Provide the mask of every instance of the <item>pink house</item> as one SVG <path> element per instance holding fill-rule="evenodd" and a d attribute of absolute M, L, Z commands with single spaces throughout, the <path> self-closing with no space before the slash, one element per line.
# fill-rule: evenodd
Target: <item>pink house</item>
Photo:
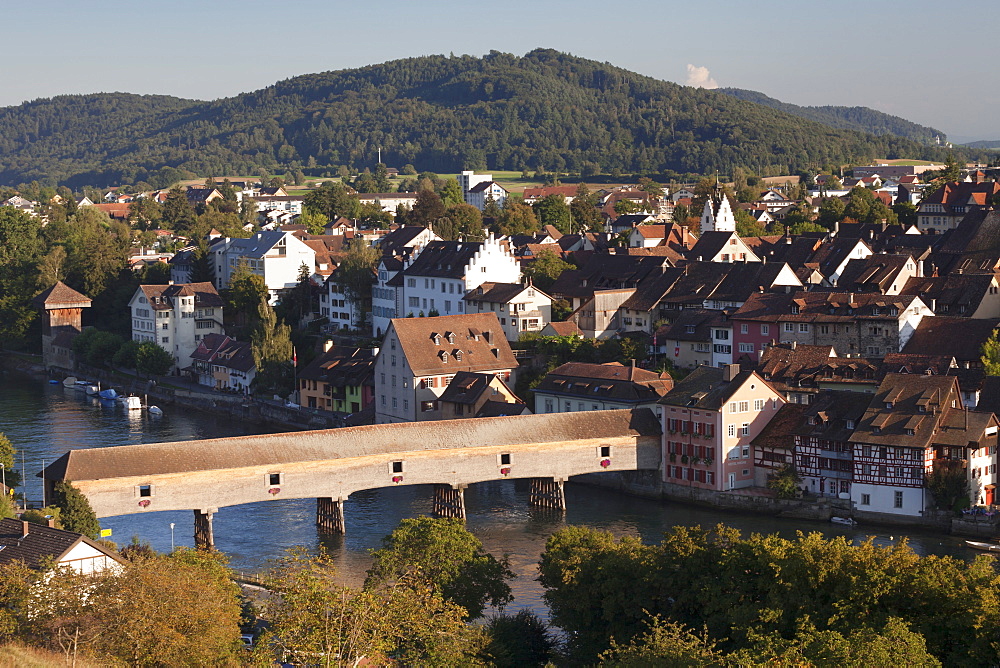
<path fill-rule="evenodd" d="M 660 402 L 663 406 L 663 481 L 669 483 L 719 491 L 748 487 L 754 484 L 754 455 L 752 441 L 785 403 L 784 397 L 754 371 L 743 371 L 735 364 L 722 368 L 701 366 L 677 384 Z"/>

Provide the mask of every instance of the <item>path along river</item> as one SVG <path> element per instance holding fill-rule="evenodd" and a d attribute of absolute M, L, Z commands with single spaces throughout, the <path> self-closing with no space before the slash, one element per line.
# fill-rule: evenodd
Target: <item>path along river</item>
<path fill-rule="evenodd" d="M 468 527 L 493 554 L 508 553 L 518 578 L 513 584 L 515 599 L 512 609 L 527 607 L 542 611 L 541 588 L 537 580 L 537 563 L 548 535 L 571 523 L 657 542 L 664 531 L 675 525 L 713 526 L 722 522 L 746 532 L 776 533 L 789 538 L 799 529 L 860 539 L 872 534 L 881 545 L 900 540 L 904 534 L 900 528 L 835 526 L 827 523 L 756 516 L 631 497 L 616 492 L 572 483 L 567 485 L 567 513 L 529 510 L 527 481 L 506 481 L 472 485 L 466 492 Z M 144 413 L 102 408 L 96 400 L 44 380 L 0 371 L 0 428 L 19 449 L 17 468 L 21 468 L 21 452 L 27 472 L 27 497 L 32 504 L 41 502 L 42 486 L 35 473 L 69 449 L 210 438 L 270 431 L 213 417 L 208 413 L 164 407 L 164 416 L 156 418 Z M 223 509 L 215 516 L 216 547 L 229 555 L 236 569 L 259 570 L 292 546 L 326 547 L 335 557 L 346 582 L 359 585 L 369 564 L 368 552 L 404 518 L 431 513 L 431 490 L 427 487 L 403 487 L 355 493 L 345 504 L 347 536 L 320 536 L 315 528 L 315 502 L 311 500 L 279 500 Z M 174 545 L 193 545 L 193 514 L 187 510 L 103 518 L 102 525 L 113 530 L 113 540 L 126 544 L 134 535 L 161 551 L 170 551 L 172 522 Z M 920 554 L 950 554 L 971 560 L 974 554 L 959 537 L 905 529 L 911 546 Z"/>

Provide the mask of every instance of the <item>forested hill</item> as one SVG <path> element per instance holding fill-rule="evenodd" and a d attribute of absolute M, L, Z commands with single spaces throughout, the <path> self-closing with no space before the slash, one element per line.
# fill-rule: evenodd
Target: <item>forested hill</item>
<path fill-rule="evenodd" d="M 826 106 L 801 106 L 780 101 L 759 92 L 735 88 L 720 88 L 719 92 L 744 100 L 761 104 L 803 118 L 825 124 L 831 127 L 881 135 L 889 134 L 926 144 L 934 141 L 937 136 L 944 142 L 946 138 L 944 133 L 936 129 L 911 122 L 905 119 L 866 107 Z"/>
<path fill-rule="evenodd" d="M 966 146 L 976 149 L 984 149 L 991 150 L 1000 149 L 1000 141 L 996 140 L 983 140 L 966 143 Z"/>
<path fill-rule="evenodd" d="M 295 77 L 261 90 L 209 103 L 164 97 L 111 94 L 55 97 L 0 110 L 0 183 L 55 182 L 77 187 L 140 182 L 164 187 L 183 170 L 194 175 L 281 173 L 292 168 L 321 173 L 339 166 L 372 167 L 381 146 L 383 162 L 396 167 L 410 162 L 422 170 L 449 172 L 463 168 L 518 169 L 543 167 L 547 170 L 704 173 L 741 166 L 761 172 L 770 167 L 780 172 L 886 157 L 944 159 L 944 151 L 909 140 L 837 129 L 713 91 L 685 87 L 550 50 L 535 50 L 521 57 L 495 52 L 481 58 L 436 56 L 399 60 L 362 68 Z"/>

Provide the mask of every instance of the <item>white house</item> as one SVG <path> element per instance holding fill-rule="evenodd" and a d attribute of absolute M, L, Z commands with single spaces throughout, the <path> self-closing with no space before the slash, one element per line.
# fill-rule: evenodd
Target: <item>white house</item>
<path fill-rule="evenodd" d="M 509 194 L 507 190 L 492 180 L 488 182 L 481 182 L 471 188 L 465 195 L 465 199 L 467 203 L 476 207 L 481 211 L 485 209 L 487 202 L 491 199 L 499 206 L 503 206 L 504 202 Z"/>
<path fill-rule="evenodd" d="M 426 316 L 431 314 L 446 315 L 465 313 L 464 297 L 470 291 L 487 282 L 500 283 L 520 283 L 520 265 L 508 249 L 491 235 L 484 242 L 438 241 L 429 243 L 403 272 L 404 277 L 405 315 Z"/>
<path fill-rule="evenodd" d="M 534 286 L 517 283 L 498 283 L 486 282 L 471 291 L 464 297 L 466 313 L 475 313 L 494 312 L 499 316 L 501 326 L 508 341 L 517 341 L 522 333 L 539 333 L 551 320 L 551 310 L 552 298 Z"/>
<path fill-rule="evenodd" d="M 205 336 L 211 334 L 221 334 L 223 330 L 223 301 L 211 282 L 159 285 L 140 285 L 129 302 L 132 322 L 132 341 L 151 341 L 157 343 L 174 357 L 174 371 L 191 367 L 191 355 Z"/>
<path fill-rule="evenodd" d="M 30 568 L 40 570 L 54 568 L 67 568 L 84 575 L 98 574 L 105 571 L 120 572 L 124 563 L 122 557 L 107 547 L 81 534 L 10 518 L 0 520 L 0 566 L 20 561 Z"/>
<path fill-rule="evenodd" d="M 469 204 L 468 194 L 472 189 L 481 183 L 491 183 L 493 179 L 491 174 L 484 174 L 476 175 L 474 171 L 470 170 L 464 170 L 456 177 L 462 191 L 465 202 Z"/>
<path fill-rule="evenodd" d="M 226 238 L 211 247 L 216 288 L 221 289 L 228 287 L 231 276 L 241 261 L 245 261 L 250 271 L 264 278 L 265 283 L 273 296 L 280 290 L 293 287 L 297 284 L 300 269 L 303 264 L 313 273 L 315 265 L 315 251 L 288 231 L 276 230 L 261 232 L 247 239 Z"/>

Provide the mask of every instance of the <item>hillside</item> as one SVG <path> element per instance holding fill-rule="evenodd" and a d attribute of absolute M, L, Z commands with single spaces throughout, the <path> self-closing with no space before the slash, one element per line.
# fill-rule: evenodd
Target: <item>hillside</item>
<path fill-rule="evenodd" d="M 782 102 L 759 92 L 735 88 L 720 88 L 719 92 L 747 101 L 753 102 L 809 120 L 815 121 L 831 127 L 880 135 L 893 135 L 922 143 L 932 143 L 937 136 L 945 141 L 945 133 L 933 128 L 916 124 L 905 119 L 865 107 L 825 106 L 803 106 Z"/>
<path fill-rule="evenodd" d="M 865 161 L 875 156 L 943 159 L 943 151 L 890 135 L 879 136 L 838 129 L 731 96 L 656 80 L 605 64 L 547 50 L 535 50 L 522 57 L 494 52 L 482 58 L 433 56 L 399 60 L 362 68 L 295 77 L 261 90 L 211 102 L 121 94 L 54 97 L 0 110 L 0 183 L 56 182 L 74 186 L 143 182 L 162 187 L 187 172 L 189 176 L 229 173 L 280 173 L 296 167 L 317 175 L 341 165 L 373 167 L 379 146 L 385 163 L 395 166 L 411 163 L 424 170 L 545 168 L 549 170 L 704 173 L 741 166 L 760 172 L 785 173 L 827 164 Z"/>
<path fill-rule="evenodd" d="M 991 150 L 1000 149 L 1000 140 L 983 140 L 967 143 L 966 146 L 976 149 Z"/>

